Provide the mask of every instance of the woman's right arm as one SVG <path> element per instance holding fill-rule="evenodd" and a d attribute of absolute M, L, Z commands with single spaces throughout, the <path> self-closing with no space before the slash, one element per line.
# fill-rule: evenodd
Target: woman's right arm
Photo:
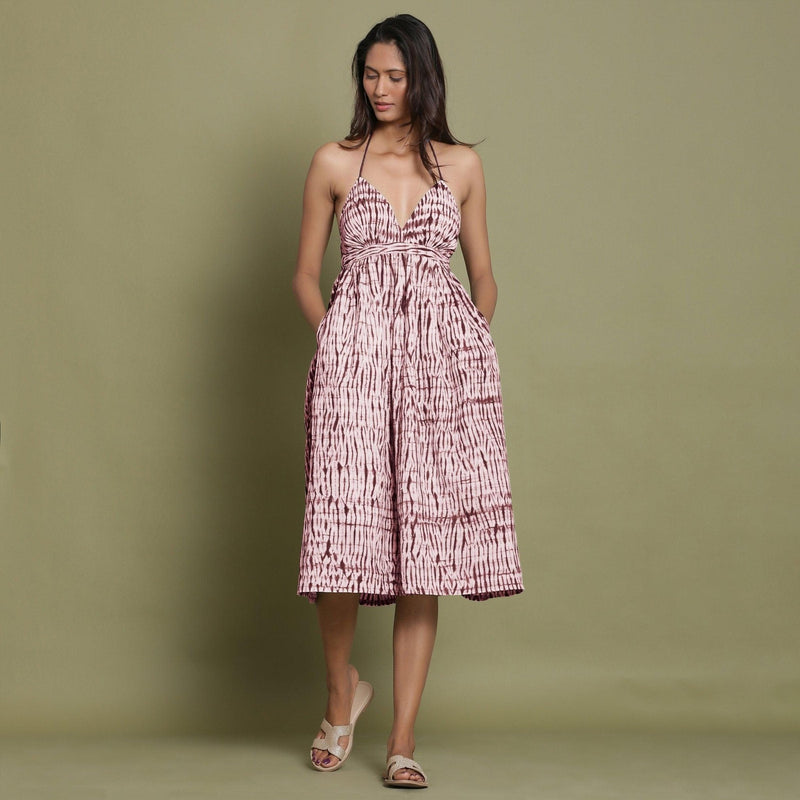
<path fill-rule="evenodd" d="M 320 147 L 314 155 L 305 183 L 299 246 L 293 283 L 293 290 L 300 309 L 312 328 L 316 331 L 326 311 L 319 284 L 323 258 L 330 237 L 334 213 L 335 194 L 333 184 L 334 167 L 332 147 L 337 148 L 336 142 Z"/>

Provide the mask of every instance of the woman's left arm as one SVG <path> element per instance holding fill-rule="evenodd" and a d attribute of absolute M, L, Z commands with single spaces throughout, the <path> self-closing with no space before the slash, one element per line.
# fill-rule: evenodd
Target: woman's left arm
<path fill-rule="evenodd" d="M 480 157 L 470 148 L 464 154 L 464 170 L 466 193 L 461 205 L 461 223 L 460 242 L 468 275 L 472 300 L 487 322 L 491 322 L 497 301 L 497 288 L 492 271 L 486 217 L 486 194 L 485 181 Z"/>

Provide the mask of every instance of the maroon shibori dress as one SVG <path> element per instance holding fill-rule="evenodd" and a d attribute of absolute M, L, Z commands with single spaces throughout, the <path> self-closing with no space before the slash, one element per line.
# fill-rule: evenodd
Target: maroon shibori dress
<path fill-rule="evenodd" d="M 305 398 L 305 511 L 297 593 L 315 602 L 318 592 L 358 592 L 361 605 L 383 605 L 409 594 L 460 595 L 476 601 L 523 591 L 511 498 L 498 361 L 489 325 L 449 266 L 460 232 L 460 208 L 442 176 L 422 197 L 407 222 L 401 227 L 387 199 L 361 175 L 369 144 L 367 140 L 358 177 L 340 210 L 342 267 L 333 284 L 328 309 L 317 331 L 317 347 L 309 368 Z"/>

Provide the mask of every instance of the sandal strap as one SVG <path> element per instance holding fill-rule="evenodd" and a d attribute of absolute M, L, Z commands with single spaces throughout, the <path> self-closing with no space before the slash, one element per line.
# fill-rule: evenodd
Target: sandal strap
<path fill-rule="evenodd" d="M 344 756 L 346 752 L 346 748 L 338 744 L 339 737 L 352 735 L 352 724 L 345 725 L 333 726 L 324 718 L 320 726 L 326 736 L 316 738 L 312 744 L 312 748 L 316 749 L 325 750 L 336 757 L 341 760 Z"/>
<path fill-rule="evenodd" d="M 393 755 L 388 759 L 387 764 L 386 776 L 390 780 L 394 780 L 395 773 L 402 769 L 411 769 L 419 773 L 422 777 L 424 782 L 427 782 L 427 777 L 419 763 L 412 759 L 401 755 Z"/>

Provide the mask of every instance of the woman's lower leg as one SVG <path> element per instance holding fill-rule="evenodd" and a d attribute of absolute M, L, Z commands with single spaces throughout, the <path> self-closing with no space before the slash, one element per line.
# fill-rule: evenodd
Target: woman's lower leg
<path fill-rule="evenodd" d="M 438 597 L 429 595 L 411 595 L 397 598 L 396 605 L 393 638 L 394 668 L 394 720 L 387 746 L 387 756 L 398 754 L 411 758 L 415 747 L 414 728 L 428 672 L 434 646 L 438 621 Z M 412 770 L 399 770 L 395 777 L 417 779 L 422 776 Z"/>
<path fill-rule="evenodd" d="M 325 717 L 332 726 L 349 724 L 354 691 L 358 681 L 358 673 L 349 663 L 355 633 L 358 609 L 358 594 L 346 593 L 320 593 L 316 603 L 318 619 L 322 640 L 326 669 L 326 683 L 328 691 L 328 699 Z M 338 758 L 324 750 L 313 749 L 312 756 L 315 762 L 324 766 L 331 766 L 337 764 Z M 346 748 L 349 737 L 340 737 L 338 744 Z M 325 735 L 320 729 L 319 736 Z"/>

